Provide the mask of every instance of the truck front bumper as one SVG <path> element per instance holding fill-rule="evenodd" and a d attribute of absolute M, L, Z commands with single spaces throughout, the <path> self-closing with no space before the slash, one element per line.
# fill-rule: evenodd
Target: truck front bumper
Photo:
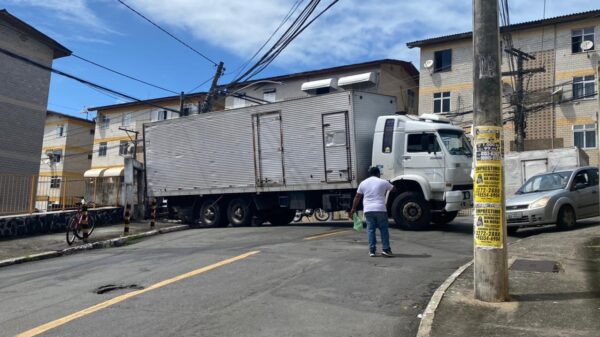
<path fill-rule="evenodd" d="M 463 209 L 473 208 L 473 195 L 472 190 L 466 190 L 464 191 L 448 191 L 444 193 L 444 197 L 446 204 L 444 209 L 448 212 L 459 211 Z"/>

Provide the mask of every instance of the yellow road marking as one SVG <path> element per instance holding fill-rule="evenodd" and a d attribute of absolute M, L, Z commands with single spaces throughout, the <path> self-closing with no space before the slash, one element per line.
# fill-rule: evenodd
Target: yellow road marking
<path fill-rule="evenodd" d="M 246 258 L 259 253 L 259 251 L 253 251 L 206 266 L 174 277 L 154 284 L 147 288 L 135 291 L 115 297 L 111 299 L 82 310 L 69 315 L 47 323 L 17 335 L 16 337 L 33 337 L 67 323 L 71 321 L 88 315 L 128 299 L 165 286 L 197 275 L 232 263 Z"/>
<path fill-rule="evenodd" d="M 307 237 L 304 238 L 304 240 L 313 240 L 328 237 L 337 235 L 346 234 L 351 232 L 354 230 L 338 230 L 340 231 L 336 231 L 318 235 Z"/>

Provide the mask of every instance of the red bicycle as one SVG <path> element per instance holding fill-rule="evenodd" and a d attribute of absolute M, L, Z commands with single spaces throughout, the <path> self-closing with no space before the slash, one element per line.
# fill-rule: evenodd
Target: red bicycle
<path fill-rule="evenodd" d="M 77 210 L 77 211 L 69 221 L 67 225 L 66 234 L 66 240 L 68 245 L 72 245 L 76 238 L 87 242 L 87 238 L 91 235 L 95 227 L 95 223 L 92 217 L 90 217 L 88 213 L 88 209 L 90 205 L 83 198 Z"/>

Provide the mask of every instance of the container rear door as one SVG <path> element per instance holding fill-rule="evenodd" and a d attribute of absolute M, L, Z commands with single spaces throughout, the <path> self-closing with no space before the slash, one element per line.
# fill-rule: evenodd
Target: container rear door
<path fill-rule="evenodd" d="M 350 161 L 350 138 L 347 112 L 325 114 L 322 116 L 323 128 L 323 142 L 325 166 L 325 172 L 326 182 L 330 183 L 341 182 L 346 182 L 351 180 Z"/>
<path fill-rule="evenodd" d="M 257 169 L 257 185 L 262 186 L 269 186 L 284 185 L 283 154 L 282 134 L 281 123 L 281 114 L 278 112 L 256 115 L 254 116 L 255 122 L 255 142 Z"/>

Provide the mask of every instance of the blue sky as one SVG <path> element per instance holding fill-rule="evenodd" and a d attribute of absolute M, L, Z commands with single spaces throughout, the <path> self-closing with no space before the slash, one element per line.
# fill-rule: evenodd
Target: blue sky
<path fill-rule="evenodd" d="M 214 74 L 214 66 L 178 43 L 127 9 L 116 0 L 0 0 L 0 6 L 55 39 L 78 55 L 109 67 L 177 92 L 188 91 Z M 396 58 L 419 63 L 418 50 L 410 50 L 404 45 L 409 41 L 471 30 L 471 0 L 448 0 L 426 1 L 400 0 L 341 0 L 330 11 L 306 31 L 268 68 L 259 77 L 275 75 L 384 58 Z M 224 60 L 228 75 L 222 81 L 227 82 L 235 72 L 267 38 L 291 8 L 295 0 L 123 0 L 214 60 Z M 48 109 L 80 116 L 85 107 L 113 104 L 124 101 L 106 95 L 68 79 L 53 74 Z M 172 94 L 125 79 L 72 57 L 66 57 L 55 61 L 54 67 L 141 99 L 170 95 Z M 544 0 L 510 0 L 512 23 L 541 19 L 544 14 Z M 546 0 L 546 17 L 561 15 L 600 8 L 595 0 Z M 322 8 L 328 4 L 329 0 L 323 0 Z M 198 89 L 206 91 L 208 84 Z"/>

